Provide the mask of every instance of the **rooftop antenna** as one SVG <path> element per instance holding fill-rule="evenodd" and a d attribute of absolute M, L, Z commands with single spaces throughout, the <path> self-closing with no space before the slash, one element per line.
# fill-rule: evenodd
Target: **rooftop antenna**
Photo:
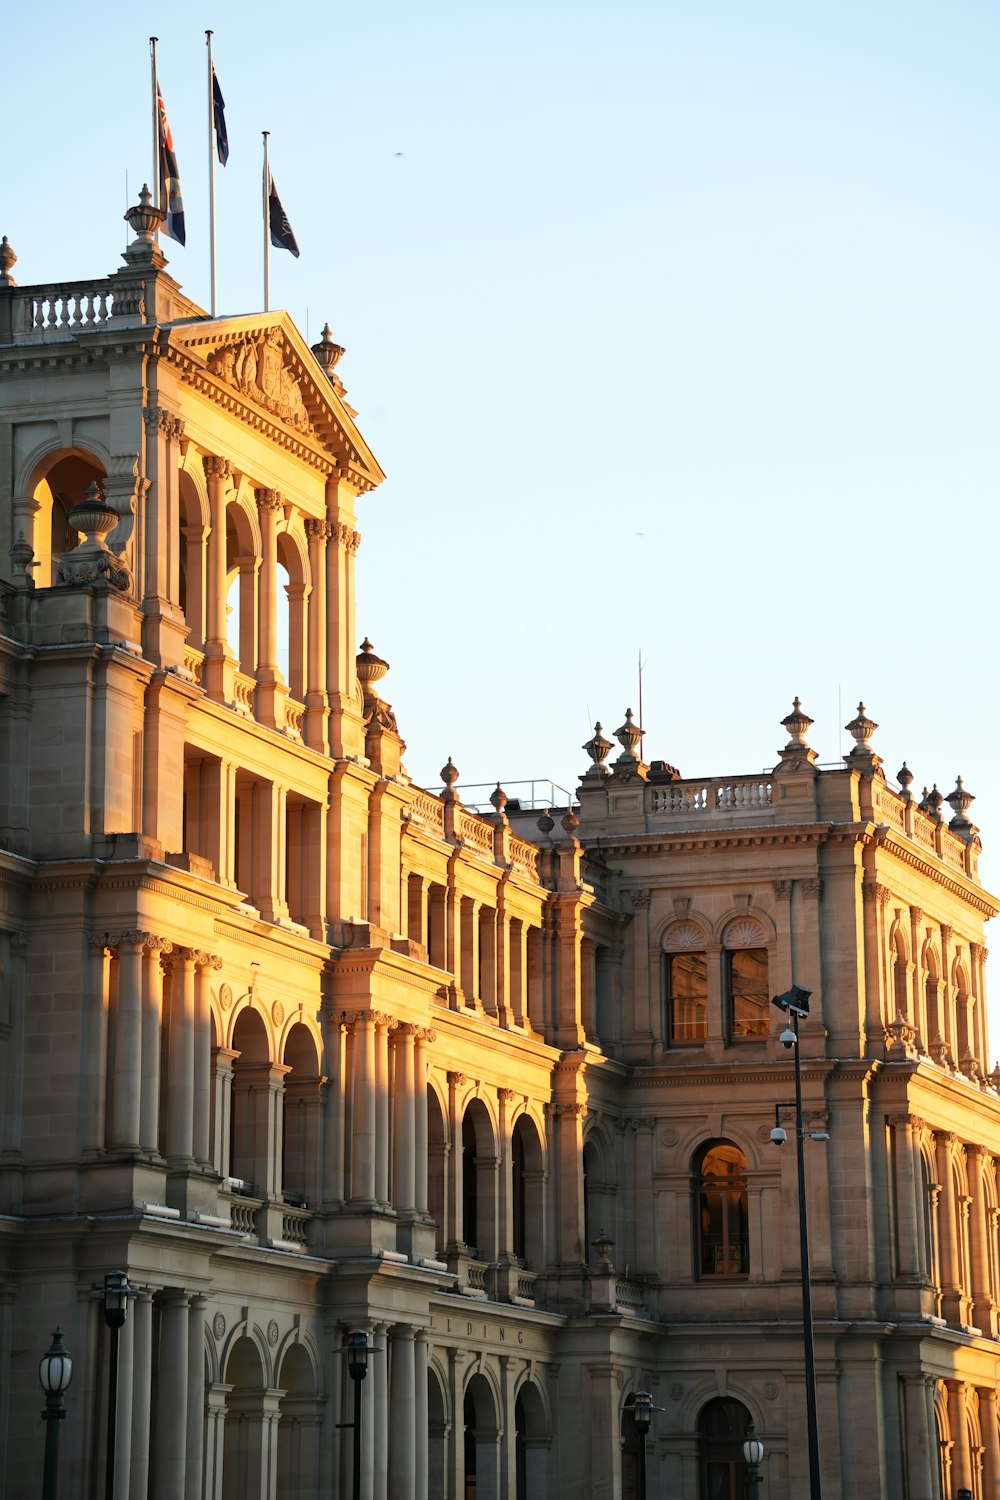
<path fill-rule="evenodd" d="M 640 740 L 640 761 L 644 760 L 644 730 L 643 701 L 643 672 L 648 663 L 643 661 L 641 647 L 638 653 L 638 696 Z"/>

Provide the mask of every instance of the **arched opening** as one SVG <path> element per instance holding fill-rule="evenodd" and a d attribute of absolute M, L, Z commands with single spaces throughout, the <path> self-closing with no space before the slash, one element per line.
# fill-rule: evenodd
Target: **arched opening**
<path fill-rule="evenodd" d="M 281 1362 L 278 1384 L 283 1393 L 280 1402 L 277 1442 L 276 1500 L 309 1500 L 320 1492 L 320 1455 L 321 1405 L 315 1389 L 312 1364 L 302 1345 L 292 1344 Z"/>
<path fill-rule="evenodd" d="M 622 1475 L 622 1500 L 641 1500 L 640 1462 L 642 1439 L 635 1421 L 634 1412 L 634 1394 L 630 1393 L 626 1398 L 622 1409 L 620 1421 L 620 1432 Z"/>
<path fill-rule="evenodd" d="M 179 568 L 178 591 L 178 603 L 184 615 L 188 628 L 187 643 L 199 650 L 203 650 L 206 631 L 206 540 L 209 528 L 201 497 L 192 478 L 182 470 L 179 475 L 179 513 L 180 535 L 178 551 Z"/>
<path fill-rule="evenodd" d="M 529 1268 L 539 1272 L 544 1262 L 544 1160 L 538 1132 L 531 1118 L 522 1114 L 515 1123 L 511 1143 L 513 1253 Z"/>
<path fill-rule="evenodd" d="M 928 948 L 925 957 L 926 971 L 925 988 L 926 1042 L 928 1047 L 947 1040 L 944 1034 L 946 1029 L 940 1008 L 940 988 L 937 956 L 933 948 Z"/>
<path fill-rule="evenodd" d="M 240 672 L 250 678 L 256 674 L 258 662 L 258 601 L 257 578 L 260 565 L 260 539 L 255 526 L 239 503 L 232 501 L 226 507 L 226 550 L 227 640 L 231 651 L 238 661 Z"/>
<path fill-rule="evenodd" d="M 499 1426 L 496 1407 L 491 1386 L 483 1374 L 475 1374 L 466 1389 L 463 1403 L 465 1500 L 499 1500 Z"/>
<path fill-rule="evenodd" d="M 316 1046 L 309 1029 L 300 1022 L 290 1028 L 285 1045 L 283 1062 L 291 1071 L 285 1076 L 282 1103 L 282 1191 L 285 1202 L 302 1207 L 316 1204 L 319 1196 L 318 1172 L 320 1149 L 320 1077 Z"/>
<path fill-rule="evenodd" d="M 600 1138 L 592 1136 L 585 1141 L 583 1149 L 584 1232 L 585 1242 L 585 1259 L 589 1265 L 596 1265 L 597 1257 L 592 1242 L 600 1235 L 606 1235 L 614 1242 L 617 1231 L 617 1205 L 615 1184 L 609 1178 Z"/>
<path fill-rule="evenodd" d="M 701 1278 L 746 1278 L 749 1271 L 749 1227 L 748 1220 L 747 1163 L 743 1152 L 729 1140 L 716 1140 L 708 1143 L 699 1150 L 694 1161 L 694 1198 L 697 1253 L 696 1270 Z"/>
<path fill-rule="evenodd" d="M 265 1440 L 265 1382 L 263 1365 L 257 1346 L 251 1338 L 243 1336 L 233 1345 L 225 1370 L 224 1384 L 232 1388 L 227 1392 L 223 1447 L 223 1473 L 222 1500 L 244 1500 L 245 1495 L 261 1492 L 267 1446 Z"/>
<path fill-rule="evenodd" d="M 908 1019 L 910 1010 L 908 992 L 908 959 L 905 940 L 901 931 L 897 928 L 892 942 L 893 993 L 895 1009 L 895 1016 L 900 1016 L 904 1019 Z M 929 1042 L 935 1038 L 930 1036 Z"/>
<path fill-rule="evenodd" d="M 529 1380 L 520 1388 L 515 1401 L 515 1452 L 516 1500 L 549 1500 L 548 1467 L 549 1438 L 542 1399 L 536 1386 Z"/>
<path fill-rule="evenodd" d="M 968 981 L 964 970 L 960 965 L 955 974 L 955 1007 L 956 1023 L 955 1027 L 957 1062 L 963 1067 L 970 1058 L 975 1059 L 975 1030 L 972 1021 L 972 1003 L 969 996 Z"/>
<path fill-rule="evenodd" d="M 478 1260 L 490 1262 L 496 1259 L 497 1188 L 497 1155 L 493 1126 L 485 1106 L 480 1100 L 473 1100 L 466 1109 L 462 1124 L 462 1239 Z"/>
<path fill-rule="evenodd" d="M 88 487 L 95 482 L 104 488 L 105 471 L 94 457 L 78 450 L 71 450 L 49 460 L 40 478 L 36 481 L 32 495 L 36 508 L 33 522 L 25 533 L 33 548 L 37 567 L 32 571 L 36 587 L 49 587 L 56 584 L 59 559 L 80 544 L 81 536 L 68 522 L 68 512 L 85 498 Z"/>
<path fill-rule="evenodd" d="M 446 1492 L 447 1448 L 451 1425 L 448 1420 L 444 1389 L 435 1369 L 431 1366 L 428 1370 L 428 1493 L 431 1497 L 445 1496 Z"/>
<path fill-rule="evenodd" d="M 428 1084 L 427 1089 L 428 1211 L 436 1226 L 435 1242 L 438 1255 L 444 1255 L 447 1241 L 447 1170 L 448 1148 L 444 1113 L 435 1090 Z"/>
<path fill-rule="evenodd" d="M 248 1006 L 238 1016 L 233 1035 L 233 1050 L 238 1054 L 233 1061 L 231 1089 L 229 1175 L 236 1191 L 248 1196 L 263 1196 L 267 1189 L 270 1141 L 269 1119 L 270 1063 L 268 1036 L 263 1020 L 253 1008 Z"/>
<path fill-rule="evenodd" d="M 701 1045 L 708 1037 L 708 980 L 707 951 L 701 946 L 691 947 L 692 943 L 699 944 L 700 934 L 690 921 L 667 932 L 663 957 L 663 975 L 664 1041 L 668 1048 Z"/>
<path fill-rule="evenodd" d="M 293 699 L 304 702 L 306 694 L 308 563 L 289 532 L 281 532 L 277 540 L 277 662 L 279 670 Z"/>
<path fill-rule="evenodd" d="M 770 1030 L 768 958 L 763 927 L 751 920 L 744 920 L 729 926 L 725 936 L 726 1039 L 731 1042 L 750 1042 L 766 1039 Z"/>
<path fill-rule="evenodd" d="M 749 1411 L 741 1402 L 731 1398 L 715 1398 L 703 1407 L 698 1417 L 699 1493 L 700 1500 L 744 1500 L 747 1492 L 747 1468 L 743 1455 L 743 1442 L 751 1419 Z"/>

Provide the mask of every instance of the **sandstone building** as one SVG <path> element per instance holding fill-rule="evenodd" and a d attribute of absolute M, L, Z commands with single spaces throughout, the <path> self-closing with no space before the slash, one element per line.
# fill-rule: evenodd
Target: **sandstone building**
<path fill-rule="evenodd" d="M 807 1491 L 795 1152 L 771 1145 L 776 1110 L 785 1125 L 793 1077 L 770 996 L 796 979 L 814 992 L 802 1053 L 807 1149 L 821 1456 L 827 1500 L 944 1500 L 964 1487 L 983 1500 L 999 1491 L 1000 1093 L 988 1066 L 982 925 L 999 907 L 978 881 L 979 842 L 961 782 L 947 800 L 887 781 L 862 708 L 844 761 L 821 768 L 796 701 L 772 771 L 700 780 L 645 760 L 630 714 L 610 742 L 596 729 L 574 804 L 549 812 L 500 789 L 478 810 L 449 760 L 438 795 L 410 783 L 398 724 L 378 688 L 387 666 L 358 634 L 357 520 L 383 475 L 346 401 L 330 334 L 310 349 L 285 313 L 211 319 L 171 279 L 141 203 L 122 267 L 102 280 L 17 286 L 6 240 L 0 270 L 0 1494 L 36 1494 L 44 1448 L 36 1367 L 58 1323 L 76 1363 L 63 1430 L 62 1495 L 81 1500 L 103 1487 L 109 1346 L 99 1296 L 106 1272 L 124 1268 L 134 1291 L 119 1350 L 117 1500 L 283 1500 L 350 1494 L 352 1398 L 342 1349 L 347 1329 L 364 1326 L 379 1351 L 363 1387 L 364 1500 L 633 1500 L 637 1485 L 633 1395 L 648 1388 L 658 1407 L 648 1445 L 649 1494 L 703 1500 L 743 1496 L 743 1427 L 751 1417 L 765 1444 L 764 1496 L 784 1500 Z"/>

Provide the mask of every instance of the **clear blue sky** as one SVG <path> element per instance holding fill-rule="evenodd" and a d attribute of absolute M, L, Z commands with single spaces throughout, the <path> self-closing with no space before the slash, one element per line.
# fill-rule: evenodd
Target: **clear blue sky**
<path fill-rule="evenodd" d="M 849 748 L 841 729 L 864 697 L 890 774 L 906 757 L 917 779 L 950 790 L 962 772 L 984 831 L 986 881 L 1000 887 L 996 641 L 1000 248 L 1000 9 L 984 0 L 788 0 L 452 3 L 218 4 L 105 5 L 92 15 L 45 3 L 7 15 L 0 223 L 20 258 L 14 274 L 24 282 L 107 273 L 118 263 L 127 171 L 132 195 L 150 167 L 148 34 L 160 35 L 160 78 L 177 146 L 188 216 L 188 248 L 165 245 L 174 272 L 195 298 L 208 298 L 204 27 L 212 26 L 233 156 L 219 180 L 222 310 L 243 313 L 261 305 L 260 129 L 270 129 L 273 171 L 303 256 L 273 252 L 272 298 L 316 338 L 325 319 L 347 351 L 340 369 L 364 431 L 390 477 L 361 510 L 358 629 L 393 666 L 384 689 L 397 711 L 413 777 L 431 783 L 450 752 L 467 781 L 547 775 L 573 786 L 593 718 L 613 730 L 636 699 L 636 653 L 644 652 L 647 749 L 693 775 L 750 771 L 772 764 L 794 693 L 817 721 L 811 738 L 825 761 Z"/>

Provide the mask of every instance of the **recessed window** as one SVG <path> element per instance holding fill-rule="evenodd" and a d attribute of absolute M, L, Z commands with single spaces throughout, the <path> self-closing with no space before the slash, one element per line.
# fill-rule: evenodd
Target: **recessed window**
<path fill-rule="evenodd" d="M 686 951 L 665 954 L 665 972 L 666 1038 L 669 1046 L 698 1045 L 708 1036 L 707 1010 L 707 957 L 705 951 Z"/>
<path fill-rule="evenodd" d="M 714 1141 L 704 1147 L 695 1161 L 695 1201 L 698 1271 L 701 1278 L 745 1278 L 749 1270 L 749 1240 L 746 1159 L 738 1147 L 727 1141 Z"/>
<path fill-rule="evenodd" d="M 729 951 L 727 955 L 727 983 L 729 1034 L 731 1041 L 741 1041 L 761 1039 L 768 1037 L 770 1027 L 768 985 L 768 961 L 766 948 L 749 948 Z"/>

